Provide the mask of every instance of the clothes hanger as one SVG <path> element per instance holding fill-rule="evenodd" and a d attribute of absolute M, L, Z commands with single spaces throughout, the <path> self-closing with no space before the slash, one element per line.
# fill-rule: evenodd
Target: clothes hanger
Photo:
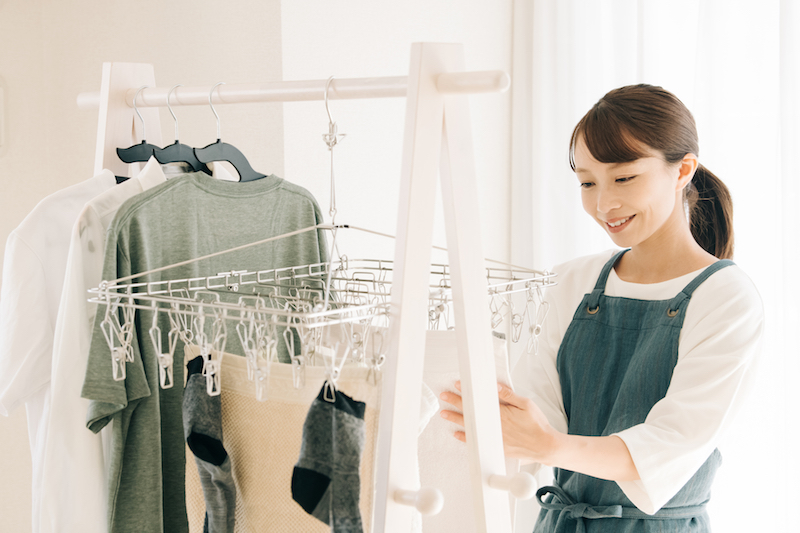
<path fill-rule="evenodd" d="M 266 175 L 256 172 L 241 151 L 232 145 L 221 141 L 221 134 L 220 119 L 213 105 L 212 96 L 215 88 L 225 83 L 220 82 L 213 86 L 209 94 L 209 103 L 217 121 L 217 141 L 205 147 L 199 149 L 195 148 L 194 153 L 197 159 L 203 163 L 208 163 L 216 161 L 226 161 L 232 164 L 240 176 L 240 182 L 252 181 L 266 177 Z"/>
<path fill-rule="evenodd" d="M 168 109 L 174 120 L 175 126 L 175 142 L 172 144 L 162 149 L 156 148 L 153 154 L 160 164 L 175 163 L 184 163 L 189 164 L 193 172 L 201 170 L 209 174 L 210 173 L 206 165 L 199 161 L 195 155 L 193 148 L 185 144 L 179 143 L 179 137 L 178 120 L 170 104 L 170 98 L 172 93 L 177 87 L 181 87 L 181 84 L 177 84 L 168 92 L 167 103 Z"/>
<path fill-rule="evenodd" d="M 147 162 L 158 148 L 154 145 L 150 144 L 146 142 L 146 124 L 136 104 L 136 100 L 141 91 L 149 86 L 141 86 L 138 90 L 134 98 L 133 103 L 134 110 L 142 123 L 143 137 L 142 142 L 127 148 L 117 148 L 116 153 L 123 162 L 128 163 Z"/>

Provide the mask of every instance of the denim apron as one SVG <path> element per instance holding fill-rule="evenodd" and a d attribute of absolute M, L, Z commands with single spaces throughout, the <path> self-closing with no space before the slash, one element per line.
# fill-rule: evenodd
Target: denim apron
<path fill-rule="evenodd" d="M 651 408 L 666 395 L 678 357 L 679 336 L 690 299 L 695 289 L 715 272 L 734 263 L 728 260 L 718 261 L 708 267 L 671 300 L 654 301 L 605 296 L 604 291 L 609 273 L 618 260 L 628 250 L 622 250 L 606 263 L 592 292 L 584 296 L 563 339 L 556 359 L 570 435 L 607 436 L 644 422 Z M 537 493 L 542 507 L 535 529 L 535 533 L 584 533 L 710 532 L 710 526 L 705 507 L 710 497 L 710 487 L 722 457 L 716 448 L 687 484 L 657 513 L 649 515 L 637 509 L 615 482 L 599 479 L 563 469 L 555 469 L 555 486 L 541 487 Z"/>

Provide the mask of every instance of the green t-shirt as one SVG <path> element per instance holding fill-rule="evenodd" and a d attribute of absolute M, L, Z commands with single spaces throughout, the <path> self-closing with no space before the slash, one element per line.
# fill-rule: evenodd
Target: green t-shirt
<path fill-rule="evenodd" d="M 126 364 L 126 380 L 113 381 L 110 349 L 100 327 L 107 306 L 99 305 L 97 311 L 82 396 L 91 400 L 86 425 L 94 433 L 111 424 L 108 488 L 109 494 L 109 525 L 111 533 L 188 533 L 185 499 L 185 449 L 182 418 L 183 373 L 183 343 L 179 339 L 173 366 L 175 387 L 160 389 L 157 356 L 149 335 L 153 312 L 136 310 L 133 344 L 134 361 Z M 323 223 L 318 203 L 308 191 L 273 175 L 247 183 L 220 181 L 198 172 L 172 179 L 123 203 L 107 232 L 103 279 L 113 280 Z M 200 277 L 236 270 L 256 271 L 327 261 L 327 244 L 322 230 L 311 231 L 134 279 L 134 283 Z M 226 352 L 243 354 L 234 328 L 228 327 Z M 163 347 L 168 346 L 169 317 L 163 312 L 158 317 Z M 242 294 L 230 293 L 222 298 L 235 303 Z M 285 361 L 289 354 L 279 341 L 279 356 Z"/>

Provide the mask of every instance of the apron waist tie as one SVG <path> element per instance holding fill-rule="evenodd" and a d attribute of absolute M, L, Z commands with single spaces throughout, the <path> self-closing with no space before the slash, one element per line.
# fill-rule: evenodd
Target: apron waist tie
<path fill-rule="evenodd" d="M 638 508 L 619 505 L 599 506 L 594 506 L 587 503 L 575 502 L 560 486 L 545 486 L 538 489 L 536 496 L 541 506 L 548 511 L 554 511 L 559 513 L 556 523 L 555 532 L 566 531 L 566 521 L 570 519 L 577 521 L 576 533 L 585 533 L 584 519 L 614 518 L 656 520 L 681 519 L 692 518 L 704 512 L 706 508 L 705 504 L 661 509 L 653 515 L 642 512 Z M 543 497 L 549 493 L 562 503 L 544 501 Z"/>

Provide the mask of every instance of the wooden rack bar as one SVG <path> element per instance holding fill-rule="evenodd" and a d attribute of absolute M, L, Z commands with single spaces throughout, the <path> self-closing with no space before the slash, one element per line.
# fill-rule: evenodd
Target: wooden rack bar
<path fill-rule="evenodd" d="M 324 99 L 326 80 L 304 80 L 241 84 L 227 84 L 217 87 L 213 93 L 212 100 L 214 104 L 268 102 L 312 101 Z M 336 79 L 330 83 L 328 99 L 350 99 L 406 97 L 408 85 L 408 76 Z M 509 75 L 502 71 L 476 71 L 478 72 L 444 73 L 437 78 L 437 88 L 441 94 L 468 94 L 505 91 L 510 85 Z M 192 105 L 208 105 L 212 85 L 191 87 L 178 87 L 171 93 L 170 106 Z M 170 87 L 152 87 L 141 90 L 136 101 L 137 107 L 161 107 L 166 105 Z M 80 109 L 98 108 L 100 101 L 100 92 L 79 93 L 77 100 Z M 125 92 L 125 101 L 131 108 L 138 88 L 131 88 Z"/>

